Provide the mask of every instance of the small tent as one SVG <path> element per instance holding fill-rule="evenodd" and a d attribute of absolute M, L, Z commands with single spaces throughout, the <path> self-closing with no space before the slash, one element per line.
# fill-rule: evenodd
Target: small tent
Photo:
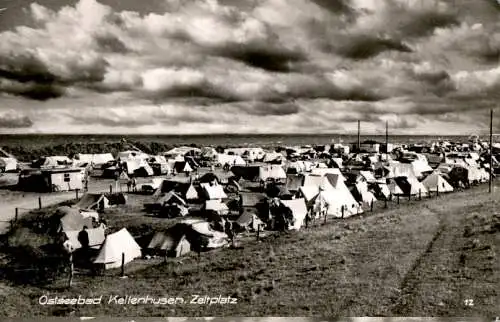
<path fill-rule="evenodd" d="M 74 231 L 81 231 L 85 225 L 89 228 L 91 228 L 93 224 L 92 217 L 82 215 L 79 209 L 65 206 L 57 208 L 55 214 L 54 214 L 56 229 L 59 232 Z"/>
<path fill-rule="evenodd" d="M 225 214 L 229 212 L 229 210 L 228 206 L 224 203 L 219 200 L 221 199 L 214 199 L 210 200 L 206 200 L 205 203 L 205 210 L 210 210 L 215 211 L 220 214 Z"/>
<path fill-rule="evenodd" d="M 86 210 L 90 210 L 99 209 L 101 210 L 109 207 L 110 203 L 108 198 L 103 194 L 98 194 L 86 193 L 74 206 L 81 209 Z"/>
<path fill-rule="evenodd" d="M 141 248 L 127 230 L 125 227 L 118 232 L 108 235 L 105 240 L 94 263 L 97 264 L 103 265 L 105 269 L 116 268 L 120 267 L 122 263 L 122 257 L 124 254 L 124 265 L 141 256 Z"/>
<path fill-rule="evenodd" d="M 95 249 L 99 249 L 103 243 L 105 239 L 105 231 L 103 227 L 99 227 L 86 230 L 89 237 L 89 246 Z M 64 232 L 72 246 L 73 246 L 74 251 L 82 247 L 78 239 L 78 235 L 82 231 L 77 230 L 73 231 L 66 231 Z"/>
<path fill-rule="evenodd" d="M 191 251 L 191 246 L 189 242 L 186 238 L 185 229 L 177 229 L 180 228 L 186 228 L 184 227 L 175 226 L 170 229 L 164 232 L 161 231 L 156 233 L 155 234 L 147 247 L 148 250 L 152 250 L 167 256 L 172 257 L 179 257 L 185 255 Z"/>
<path fill-rule="evenodd" d="M 293 230 L 299 230 L 304 225 L 305 219 L 307 215 L 307 208 L 305 200 L 301 198 L 297 199 L 287 200 L 280 200 L 283 205 L 291 210 L 293 217 L 293 222 L 289 225 L 288 229 Z"/>
<path fill-rule="evenodd" d="M 223 186 L 220 185 L 214 182 L 212 183 L 202 183 L 201 186 L 205 196 L 207 200 L 218 199 L 223 199 L 227 198 L 227 196 L 223 189 Z"/>
<path fill-rule="evenodd" d="M 444 192 L 453 192 L 453 188 L 442 176 L 437 173 L 434 172 L 425 178 L 422 182 L 422 183 L 426 188 L 428 191 L 437 192 L 435 191 Z"/>

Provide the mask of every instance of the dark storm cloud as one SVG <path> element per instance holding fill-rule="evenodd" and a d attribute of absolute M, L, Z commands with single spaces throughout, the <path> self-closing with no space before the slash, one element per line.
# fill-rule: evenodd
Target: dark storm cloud
<path fill-rule="evenodd" d="M 398 26 L 398 32 L 408 37 L 424 37 L 430 35 L 437 28 L 449 27 L 458 25 L 460 22 L 456 13 L 450 12 L 442 12 L 428 11 L 410 14 L 407 20 L 403 20 Z"/>
<path fill-rule="evenodd" d="M 172 99 L 180 98 L 191 99 L 201 99 L 206 101 L 219 102 L 232 102 L 241 100 L 231 92 L 205 81 L 195 84 L 188 84 L 184 85 L 180 84 L 167 88 L 151 92 L 138 94 L 141 96 L 147 98 L 156 103 L 168 102 Z"/>
<path fill-rule="evenodd" d="M 243 111 L 250 115 L 265 116 L 271 115 L 282 116 L 287 115 L 296 114 L 300 112 L 300 107 L 294 103 L 290 103 L 276 104 L 272 103 L 258 102 L 258 103 L 247 105 L 241 108 Z"/>
<path fill-rule="evenodd" d="M 409 53 L 413 50 L 401 41 L 389 38 L 384 38 L 371 35 L 354 35 L 346 38 L 340 45 L 333 43 L 327 44 L 324 49 L 335 52 L 341 56 L 352 59 L 359 60 L 369 59 L 385 51 L 396 51 Z"/>
<path fill-rule="evenodd" d="M 31 54 L 24 54 L 24 55 L 5 57 L 0 57 L 0 79 L 2 78 L 23 83 L 32 82 L 43 84 L 50 84 L 54 83 L 58 80 L 57 76 L 50 72 L 44 64 Z"/>
<path fill-rule="evenodd" d="M 350 4 L 350 0 L 313 0 L 313 2 L 331 12 L 338 14 L 342 14 L 351 15 L 355 14 L 355 11 Z"/>
<path fill-rule="evenodd" d="M 36 57 L 31 54 L 24 53 L 18 56 L 4 57 L 0 57 L 0 92 L 4 92 L 10 94 L 23 97 L 34 100 L 43 101 L 60 97 L 64 95 L 66 91 L 65 88 L 80 83 L 94 83 L 101 82 L 104 78 L 107 65 L 106 61 L 100 59 L 87 66 L 80 66 L 78 62 L 72 61 L 67 62 L 67 67 L 71 71 L 71 75 L 57 75 L 50 71 L 48 67 Z"/>
<path fill-rule="evenodd" d="M 0 115 L 0 128 L 28 128 L 32 126 L 33 124 L 32 120 L 29 117 L 25 116 L 18 116 L 12 115 L 6 114 L 8 115 Z"/>
<path fill-rule="evenodd" d="M 129 52 L 129 50 L 125 44 L 119 39 L 116 37 L 112 35 L 101 35 L 95 37 L 95 42 L 96 40 L 97 45 L 103 52 L 114 53 L 124 54 Z"/>
<path fill-rule="evenodd" d="M 456 87 L 451 79 L 450 75 L 447 71 L 443 70 L 433 70 L 416 72 L 414 69 L 408 72 L 410 77 L 420 83 L 426 92 L 434 94 L 438 96 L 443 96 L 450 93 L 456 91 Z"/>
<path fill-rule="evenodd" d="M 218 54 L 225 57 L 240 61 L 250 66 L 273 72 L 289 72 L 293 70 L 293 64 L 303 62 L 307 59 L 305 54 L 299 50 L 292 50 L 273 45 L 251 45 L 228 44 L 225 48 L 219 50 Z"/>

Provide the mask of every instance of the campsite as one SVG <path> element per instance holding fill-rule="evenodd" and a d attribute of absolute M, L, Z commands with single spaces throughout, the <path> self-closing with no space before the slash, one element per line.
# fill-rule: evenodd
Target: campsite
<path fill-rule="evenodd" d="M 2 219 L 6 222 L 1 248 L 0 278 L 2 307 L 0 315 L 104 315 L 176 316 L 261 315 L 306 316 L 417 315 L 460 316 L 494 315 L 498 302 L 498 275 L 495 266 L 498 260 L 499 204 L 499 186 L 496 177 L 498 149 L 490 159 L 486 142 L 428 142 L 429 153 L 416 152 L 420 146 L 365 143 L 267 147 L 179 146 L 152 151 L 139 144 L 123 139 L 111 149 L 86 153 L 83 148 L 61 156 L 38 156 L 35 163 L 22 158 L 0 177 L 9 177 L 9 184 L 0 189 L 0 203 L 10 210 Z M 123 296 L 178 297 L 189 299 L 194 295 L 236 298 L 236 305 L 112 305 L 37 305 L 38 299 L 42 294 L 63 297 Z M 494 160 L 491 187 L 489 194 L 489 160 Z M 22 213 L 16 205 L 22 203 L 34 205 Z M 21 155 L 19 148 L 6 146 L 3 150 Z M 463 305 L 469 299 L 474 299 L 475 306 Z M 88 239 L 79 238 L 83 230 Z"/>

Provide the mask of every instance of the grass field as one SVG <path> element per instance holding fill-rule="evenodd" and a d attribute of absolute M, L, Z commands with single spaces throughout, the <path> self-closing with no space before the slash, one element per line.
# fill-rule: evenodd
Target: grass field
<path fill-rule="evenodd" d="M 499 186 L 492 195 L 487 194 L 487 185 L 468 190 L 421 201 L 403 201 L 397 206 L 394 201 L 387 210 L 378 209 L 375 213 L 345 220 L 329 220 L 326 225 L 319 223 L 302 231 L 271 235 L 258 241 L 254 238 L 242 244 L 243 249 L 225 249 L 204 253 L 198 259 L 196 255 L 170 260 L 138 260 L 126 267 L 128 279 L 121 279 L 119 270 L 109 271 L 103 276 L 77 275 L 72 289 L 65 289 L 66 276 L 61 274 L 51 283 L 44 286 L 16 285 L 6 279 L 0 282 L 0 316 L 76 315 L 81 316 L 105 315 L 122 316 L 309 316 L 498 316 L 499 299 L 498 290 L 500 283 L 498 268 L 499 249 L 500 195 Z M 128 295 L 158 297 L 182 297 L 188 302 L 194 294 L 213 296 L 231 296 L 237 299 L 237 304 L 215 305 L 129 305 L 107 304 L 108 297 Z M 120 211 L 111 211 L 104 215 L 117 226 L 124 226 L 136 234 L 152 228 L 157 229 L 170 225 L 172 221 L 143 216 L 138 205 L 147 197 L 135 196 L 125 215 Z M 44 295 L 63 296 L 103 296 L 103 304 L 95 306 L 43 306 L 38 304 L 38 297 Z"/>

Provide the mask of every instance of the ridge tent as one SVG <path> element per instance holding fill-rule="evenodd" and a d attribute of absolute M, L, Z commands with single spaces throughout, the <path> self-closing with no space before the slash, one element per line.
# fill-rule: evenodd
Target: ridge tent
<path fill-rule="evenodd" d="M 119 231 L 107 236 L 101 248 L 97 257 L 94 261 L 95 264 L 103 265 L 105 269 L 116 268 L 120 267 L 122 262 L 122 254 L 124 254 L 124 265 L 141 256 L 141 248 L 127 230 L 125 227 Z"/>
<path fill-rule="evenodd" d="M 193 171 L 193 170 L 189 163 L 185 161 L 176 161 L 173 168 L 174 168 L 177 173 L 189 173 Z"/>
<path fill-rule="evenodd" d="M 205 196 L 208 200 L 217 199 L 224 199 L 228 197 L 224 191 L 222 186 L 217 184 L 203 183 L 199 185 L 201 185 L 203 192 Z"/>
<path fill-rule="evenodd" d="M 178 194 L 173 191 L 168 192 L 163 194 L 160 194 L 156 199 L 154 203 L 163 206 L 174 204 L 178 204 L 183 206 L 186 207 L 187 205 L 185 201 Z"/>
<path fill-rule="evenodd" d="M 254 214 L 249 212 L 245 212 L 235 221 L 240 227 L 251 230 L 256 231 L 259 229 L 259 225 L 261 227 L 265 225 L 262 220 L 261 220 Z"/>
<path fill-rule="evenodd" d="M 167 256 L 172 257 L 179 257 L 185 255 L 191 251 L 191 246 L 185 235 L 185 226 L 180 227 L 176 225 L 170 229 L 164 232 L 159 232 L 155 233 L 155 234 L 147 247 L 148 250 L 153 250 L 162 253 Z M 184 229 L 177 229 L 182 228 Z"/>
<path fill-rule="evenodd" d="M 415 177 L 397 177 L 399 178 L 395 178 L 395 180 L 398 184 L 402 191 L 403 189 L 403 193 L 405 196 L 412 195 L 417 195 L 421 194 L 422 196 L 426 196 L 428 193 L 428 191 L 422 183 L 418 181 L 419 180 Z"/>
<path fill-rule="evenodd" d="M 297 199 L 289 200 L 280 200 L 281 204 L 290 209 L 293 216 L 293 224 L 289 225 L 288 229 L 293 230 L 300 230 L 304 223 L 307 215 L 307 208 L 305 200 L 301 198 Z"/>
<path fill-rule="evenodd" d="M 246 163 L 240 155 L 239 155 L 218 154 L 217 153 L 216 159 L 216 163 L 220 164 L 222 166 L 226 164 L 228 164 L 231 166 L 236 166 L 236 165 L 240 166 L 244 166 L 247 164 Z"/>
<path fill-rule="evenodd" d="M 284 158 L 284 157 L 281 153 L 275 152 L 268 152 L 267 154 L 266 152 L 263 158 L 263 162 L 267 163 L 272 162 L 281 162 Z"/>
<path fill-rule="evenodd" d="M 376 182 L 376 178 L 374 176 L 372 172 L 368 171 L 365 171 L 363 170 L 359 172 L 359 176 L 358 179 L 361 179 L 366 182 L 371 183 L 372 183 Z"/>
<path fill-rule="evenodd" d="M 235 176 L 240 177 L 246 180 L 253 181 L 254 181 L 258 180 L 260 172 L 260 167 L 258 166 L 232 166 L 231 171 Z"/>
<path fill-rule="evenodd" d="M 314 168 L 311 170 L 311 174 L 314 175 L 324 176 L 328 174 L 330 174 L 339 175 L 342 180 L 345 181 L 346 181 L 346 179 L 338 168 Z"/>
<path fill-rule="evenodd" d="M 215 199 L 211 200 L 206 200 L 204 209 L 207 210 L 211 210 L 215 211 L 220 214 L 226 214 L 230 211 L 229 210 L 228 206 L 224 203 L 223 203 L 218 199 Z"/>
<path fill-rule="evenodd" d="M 329 190 L 321 190 L 313 200 L 313 212 L 317 214 L 324 214 L 333 216 L 339 218 L 343 217 L 346 218 L 356 214 L 364 213 L 361 207 L 346 187 L 344 188 L 336 188 Z"/>
<path fill-rule="evenodd" d="M 442 176 L 437 173 L 432 173 L 423 180 L 422 183 L 426 188 L 428 191 L 437 192 L 437 191 L 442 192 L 453 192 L 453 188 Z"/>
<path fill-rule="evenodd" d="M 140 151 L 133 151 L 129 150 L 127 151 L 123 151 L 118 153 L 117 160 L 122 161 L 141 160 L 146 161 L 150 156 L 147 154 Z"/>
<path fill-rule="evenodd" d="M 89 246 L 95 249 L 99 249 L 105 240 L 105 231 L 103 227 L 99 227 L 86 230 L 89 238 Z M 78 240 L 78 236 L 81 230 L 77 230 L 73 231 L 66 231 L 64 232 L 73 247 L 74 250 L 80 249 L 82 246 Z"/>
<path fill-rule="evenodd" d="M 374 204 L 377 200 L 372 192 L 368 190 L 368 187 L 366 182 L 358 182 L 354 187 L 351 193 L 352 193 L 355 199 L 363 205 L 369 207 L 373 201 Z"/>
<path fill-rule="evenodd" d="M 83 154 L 79 153 L 81 154 L 77 154 L 77 158 L 80 162 L 81 163 L 88 163 L 93 165 L 98 166 L 105 164 L 111 161 L 115 161 L 111 153 L 93 154 Z"/>
<path fill-rule="evenodd" d="M 86 193 L 74 206 L 81 209 L 87 209 L 91 210 L 96 209 L 104 209 L 109 207 L 110 203 L 109 204 L 109 199 L 103 194 L 98 194 Z"/>
<path fill-rule="evenodd" d="M 0 172 L 5 171 L 3 172 L 14 171 L 17 169 L 17 160 L 14 158 L 4 157 L 0 157 Z"/>
<path fill-rule="evenodd" d="M 90 229 L 93 225 L 93 221 L 92 217 L 82 215 L 79 209 L 63 206 L 56 209 L 54 216 L 55 223 L 57 232 L 75 231 L 81 231 L 85 225 Z"/>
<path fill-rule="evenodd" d="M 259 179 L 264 181 L 268 179 L 282 180 L 287 178 L 287 176 L 281 165 L 276 165 L 272 164 L 274 165 L 269 165 L 260 167 L 259 170 Z"/>
<path fill-rule="evenodd" d="M 384 199 L 389 199 L 391 194 L 391 190 L 390 190 L 388 185 L 384 182 L 376 182 L 376 184 L 374 186 L 378 197 Z"/>

